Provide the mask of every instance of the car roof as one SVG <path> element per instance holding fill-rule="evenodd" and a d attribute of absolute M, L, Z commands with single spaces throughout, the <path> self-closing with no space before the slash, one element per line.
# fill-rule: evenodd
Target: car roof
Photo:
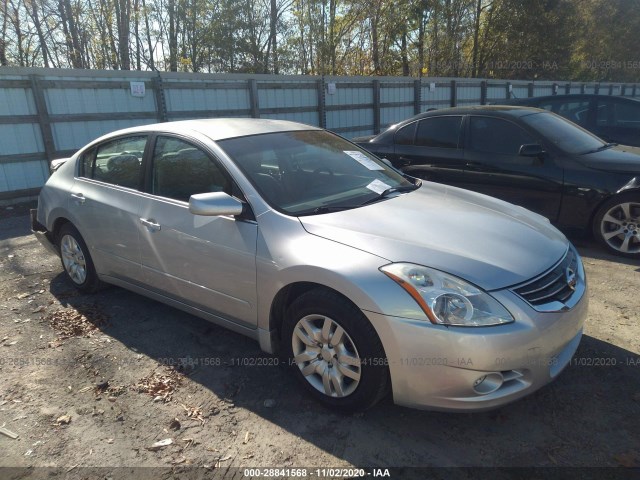
<path fill-rule="evenodd" d="M 92 144 L 114 136 L 135 133 L 147 133 L 151 132 L 180 134 L 187 135 L 196 133 L 204 135 L 214 141 L 218 141 L 226 139 L 252 135 L 289 131 L 316 130 L 322 130 L 321 128 L 300 123 L 283 120 L 244 118 L 217 118 L 213 119 L 202 119 L 178 121 L 151 124 L 115 131 L 95 140 Z"/>
<path fill-rule="evenodd" d="M 488 114 L 492 116 L 507 118 L 519 117 L 548 111 L 536 108 L 521 106 L 495 105 L 486 105 L 482 106 L 475 106 L 457 107 L 434 110 L 421 113 L 390 126 L 373 138 L 382 139 L 394 132 L 398 129 L 410 123 L 424 118 L 453 115 Z"/>
<path fill-rule="evenodd" d="M 506 105 L 485 105 L 483 106 L 475 106 L 457 107 L 433 110 L 416 115 L 399 123 L 398 125 L 409 123 L 418 119 L 425 118 L 432 116 L 453 115 L 463 115 L 489 113 L 493 116 L 506 117 L 520 117 L 546 111 L 537 108 L 529 107 Z"/>

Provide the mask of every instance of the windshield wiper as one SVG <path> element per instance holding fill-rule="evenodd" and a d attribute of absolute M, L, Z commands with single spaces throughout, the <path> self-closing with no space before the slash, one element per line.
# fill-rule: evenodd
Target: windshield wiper
<path fill-rule="evenodd" d="M 388 188 L 375 197 L 364 202 L 361 206 L 367 205 L 381 200 L 386 198 L 390 195 L 394 193 L 401 193 L 406 192 L 413 191 L 417 189 L 423 184 L 419 181 L 414 184 L 401 186 L 392 187 Z"/>
<path fill-rule="evenodd" d="M 619 145 L 616 143 L 606 143 L 605 145 L 601 145 L 603 146 L 597 148 L 583 153 L 583 154 L 587 154 L 596 153 L 607 149 Z"/>

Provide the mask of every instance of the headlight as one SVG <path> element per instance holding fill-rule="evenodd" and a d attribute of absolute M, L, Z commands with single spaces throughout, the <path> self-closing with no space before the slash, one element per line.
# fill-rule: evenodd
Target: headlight
<path fill-rule="evenodd" d="M 462 326 L 487 326 L 514 322 L 512 315 L 496 300 L 485 292 L 457 277 L 423 266 L 407 263 L 395 263 L 381 267 L 380 270 L 404 288 L 420 306 L 432 323 L 436 324 Z"/>

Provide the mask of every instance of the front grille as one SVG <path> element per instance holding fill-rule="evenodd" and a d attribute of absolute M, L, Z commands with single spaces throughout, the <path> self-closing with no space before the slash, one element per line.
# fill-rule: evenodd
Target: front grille
<path fill-rule="evenodd" d="M 530 282 L 515 288 L 514 292 L 520 296 L 529 303 L 534 306 L 538 306 L 550 303 L 556 301 L 563 303 L 571 297 L 575 289 L 570 286 L 568 279 L 568 272 L 571 271 L 574 275 L 578 275 L 578 258 L 571 247 L 561 262 L 548 272 L 540 277 Z"/>

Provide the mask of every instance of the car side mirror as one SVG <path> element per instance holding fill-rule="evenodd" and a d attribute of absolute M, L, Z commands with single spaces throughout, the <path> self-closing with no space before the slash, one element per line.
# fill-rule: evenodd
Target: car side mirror
<path fill-rule="evenodd" d="M 227 194 L 223 192 L 211 192 L 192 195 L 189 199 L 189 212 L 195 215 L 206 216 L 239 215 L 243 213 L 243 203 Z"/>
<path fill-rule="evenodd" d="M 546 152 L 545 151 L 542 146 L 543 145 L 537 144 L 525 144 L 520 146 L 519 153 L 520 156 L 531 157 L 539 157 Z"/>

